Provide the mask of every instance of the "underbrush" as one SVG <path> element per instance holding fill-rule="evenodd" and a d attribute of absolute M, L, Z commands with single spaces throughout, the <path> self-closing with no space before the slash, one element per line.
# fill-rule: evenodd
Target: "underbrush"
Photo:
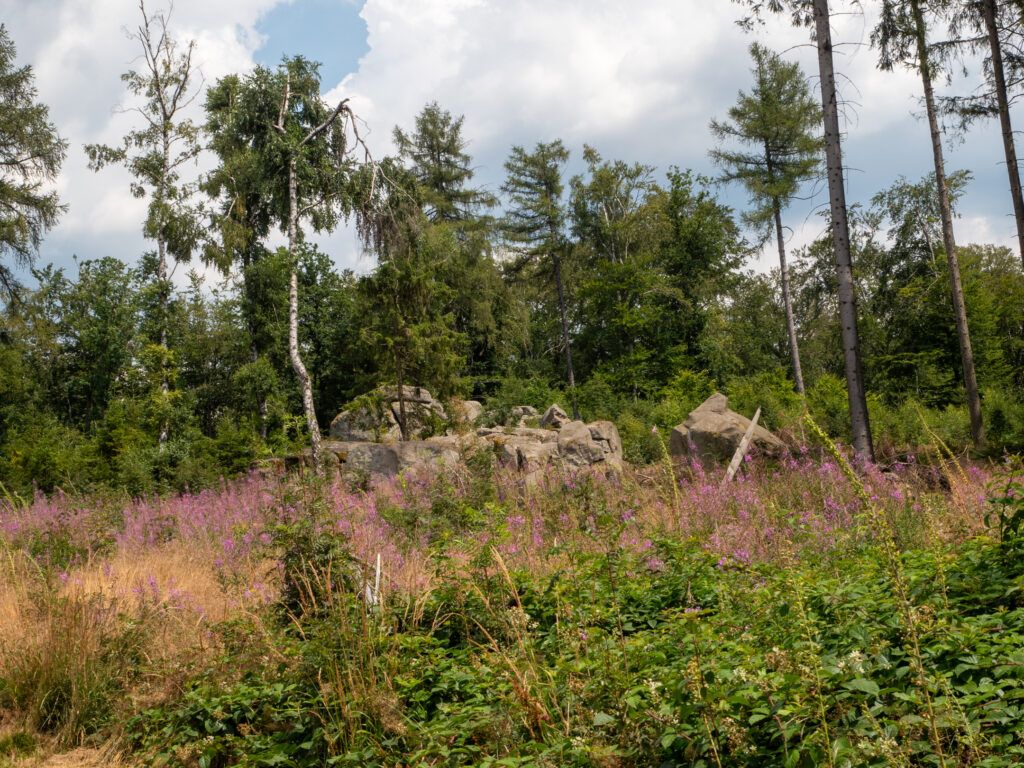
<path fill-rule="evenodd" d="M 115 737 L 144 764 L 174 766 L 731 766 L 1016 765 L 1024 761 L 1024 554 L 1021 486 L 1008 482 L 1014 470 L 963 466 L 902 464 L 886 474 L 865 466 L 854 475 L 840 453 L 821 459 L 797 453 L 774 465 L 748 464 L 732 485 L 697 464 L 655 466 L 617 476 L 555 475 L 531 479 L 481 466 L 441 477 L 406 477 L 361 491 L 338 479 L 326 482 L 255 477 L 192 497 L 134 502 L 112 524 L 109 507 L 64 501 L 45 516 L 29 507 L 5 509 L 3 521 L 9 564 L 0 592 L 0 708 L 32 731 L 57 731 L 65 743 Z M 39 541 L 77 541 L 71 557 L 48 556 Z"/>

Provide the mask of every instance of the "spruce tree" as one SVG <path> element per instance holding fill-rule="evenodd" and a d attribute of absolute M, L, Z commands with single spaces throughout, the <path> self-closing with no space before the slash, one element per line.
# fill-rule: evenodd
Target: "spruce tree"
<path fill-rule="evenodd" d="M 565 358 L 566 372 L 574 419 L 579 417 L 575 388 L 575 381 L 565 285 L 562 266 L 567 243 L 564 231 L 566 212 L 563 199 L 564 186 L 562 170 L 570 154 L 559 139 L 548 143 L 538 143 L 532 153 L 519 146 L 514 146 L 505 165 L 507 177 L 502 189 L 508 197 L 510 205 L 502 223 L 503 232 L 520 256 L 519 268 L 529 264 L 539 265 L 545 272 L 549 270 L 555 286 L 561 333 L 561 343 Z"/>
<path fill-rule="evenodd" d="M 476 218 L 481 210 L 495 204 L 494 197 L 479 189 L 470 186 L 474 175 L 470 156 L 466 151 L 467 143 L 462 134 L 463 116 L 455 117 L 436 102 L 431 102 L 416 116 L 414 129 L 409 133 L 396 126 L 393 135 L 399 159 L 411 173 L 425 213 L 430 221 L 468 224 Z"/>
<path fill-rule="evenodd" d="M 0 24 L 0 289 L 10 297 L 14 295 L 17 283 L 12 267 L 29 267 L 34 263 L 44 233 L 55 225 L 64 209 L 56 192 L 47 190 L 47 184 L 55 178 L 66 155 L 67 143 L 59 135 L 49 119 L 48 107 L 38 101 L 31 66 L 16 66 L 16 48 L 5 27 Z"/>

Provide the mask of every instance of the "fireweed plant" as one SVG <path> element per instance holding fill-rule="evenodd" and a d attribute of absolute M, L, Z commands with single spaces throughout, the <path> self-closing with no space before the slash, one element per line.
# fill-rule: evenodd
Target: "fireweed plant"
<path fill-rule="evenodd" d="M 1011 465 L 943 465 L 910 459 L 888 468 L 857 465 L 808 421 L 822 448 L 799 449 L 773 463 L 753 459 L 724 486 L 720 469 L 685 460 L 658 472 L 520 474 L 480 455 L 462 469 L 368 483 L 255 474 L 194 495 L 133 499 L 56 495 L 3 505 L 0 517 L 5 566 L 0 580 L 0 706 L 5 721 L 65 744 L 110 740 L 145 764 L 172 766 L 619 766 L 1018 765 L 1024 758 L 1024 615 L 1019 534 L 1020 496 Z"/>

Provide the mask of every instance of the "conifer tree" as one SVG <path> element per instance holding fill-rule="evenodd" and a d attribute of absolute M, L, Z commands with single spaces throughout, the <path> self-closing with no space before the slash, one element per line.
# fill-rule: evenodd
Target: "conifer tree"
<path fill-rule="evenodd" d="M 933 49 L 929 47 L 927 9 L 921 0 L 883 0 L 881 20 L 873 33 L 873 40 L 880 50 L 880 68 L 890 70 L 898 64 L 916 69 L 921 79 L 933 155 L 935 185 L 942 225 L 943 243 L 948 266 L 952 301 L 961 355 L 962 369 L 973 442 L 977 448 L 984 444 L 984 428 L 972 346 L 954 230 L 952 208 L 946 171 L 934 84 L 939 68 Z"/>
<path fill-rule="evenodd" d="M 858 326 L 857 306 L 842 155 L 842 143 L 839 122 L 839 100 L 836 84 L 829 0 L 735 0 L 750 9 L 752 15 L 742 22 L 749 27 L 764 12 L 789 13 L 794 25 L 813 27 L 813 35 L 818 55 L 818 70 L 823 116 L 825 157 L 830 203 L 831 234 L 836 266 L 842 346 L 854 450 L 864 459 L 873 460 L 874 456 L 862 366 Z"/>
<path fill-rule="evenodd" d="M 503 189 L 511 204 L 501 225 L 508 239 L 521 252 L 521 265 L 540 262 L 542 270 L 549 270 L 555 285 L 567 379 L 574 418 L 579 418 L 566 295 L 562 265 L 567 246 L 564 230 L 566 213 L 563 198 L 564 186 L 562 170 L 570 154 L 559 139 L 548 143 L 538 143 L 532 153 L 519 146 L 514 146 L 505 165 L 507 176 Z"/>
<path fill-rule="evenodd" d="M 812 97 L 806 79 L 797 64 L 784 62 L 778 55 L 758 44 L 750 47 L 755 81 L 749 94 L 741 91 L 736 104 L 729 111 L 729 121 L 711 123 L 711 131 L 721 142 L 735 140 L 751 148 L 747 151 L 721 147 L 711 151 L 711 156 L 723 169 L 722 180 L 742 182 L 754 207 L 744 215 L 745 221 L 765 234 L 774 227 L 780 264 L 780 275 L 794 380 L 797 391 L 802 394 L 805 390 L 799 351 L 781 213 L 798 192 L 802 184 L 819 174 L 822 143 L 820 138 L 821 110 Z"/>
<path fill-rule="evenodd" d="M 409 133 L 396 126 L 393 135 L 399 159 L 411 172 L 426 215 L 431 222 L 453 222 L 465 225 L 473 221 L 482 209 L 495 205 L 493 196 L 470 186 L 474 175 L 462 130 L 464 120 L 463 116 L 455 117 L 436 102 L 431 102 L 416 116 L 414 129 Z"/>
<path fill-rule="evenodd" d="M 46 190 L 46 184 L 55 178 L 66 155 L 67 144 L 59 135 L 49 119 L 48 107 L 36 101 L 33 70 L 28 66 L 16 67 L 16 48 L 5 27 L 0 24 L 0 289 L 10 297 L 14 295 L 17 282 L 12 267 L 30 267 L 36 258 L 43 234 L 55 225 L 64 208 L 61 204 L 57 192 Z M 8 256 L 14 264 L 6 263 Z"/>

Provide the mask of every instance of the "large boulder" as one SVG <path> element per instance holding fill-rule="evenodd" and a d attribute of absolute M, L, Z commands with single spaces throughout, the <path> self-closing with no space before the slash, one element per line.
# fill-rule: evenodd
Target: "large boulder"
<path fill-rule="evenodd" d="M 672 430 L 669 441 L 669 454 L 677 457 L 692 456 L 709 461 L 725 461 L 733 456 L 751 422 L 746 417 L 729 409 L 727 396 L 716 392 L 690 413 L 685 421 Z M 758 424 L 754 429 L 751 441 L 751 449 L 762 455 L 773 457 L 780 455 L 785 447 L 784 442 Z"/>
<path fill-rule="evenodd" d="M 380 408 L 369 405 L 359 405 L 338 414 L 331 423 L 329 433 L 332 439 L 345 442 L 362 441 L 380 442 L 400 438 L 400 429 L 389 405 L 381 404 Z"/>
<path fill-rule="evenodd" d="M 368 475 L 389 477 L 397 474 L 400 468 L 399 454 L 394 445 L 367 441 L 353 442 L 330 440 L 322 442 L 322 447 L 327 455 L 333 455 L 344 470 L 357 472 Z"/>
<path fill-rule="evenodd" d="M 358 399 L 336 417 L 331 426 L 331 440 L 325 441 L 325 449 L 343 470 L 388 477 L 409 470 L 428 470 L 442 466 L 454 466 L 474 451 L 491 450 L 502 463 L 528 473 L 541 473 L 548 466 L 576 468 L 598 466 L 617 470 L 622 464 L 622 444 L 613 422 L 600 421 L 589 424 L 571 420 L 559 406 L 550 406 L 541 422 L 542 428 L 526 425 L 537 423 L 537 410 L 527 405 L 512 409 L 513 427 L 482 427 L 464 434 L 433 435 L 446 416 L 444 409 L 424 388 L 405 387 L 402 391 L 410 440 L 402 441 L 398 423 L 400 414 L 397 388 L 388 387 Z M 454 403 L 453 414 L 459 423 L 470 423 L 481 415 L 482 408 L 474 400 Z"/>
<path fill-rule="evenodd" d="M 562 427 L 558 434 L 558 454 L 562 461 L 571 466 L 577 467 L 588 466 L 604 461 L 606 454 L 604 446 L 595 441 L 588 425 L 581 421 L 570 421 Z"/>
<path fill-rule="evenodd" d="M 510 413 L 511 421 L 516 425 L 521 427 L 526 426 L 527 423 L 538 418 L 538 413 L 535 407 L 525 405 L 513 407 Z"/>

